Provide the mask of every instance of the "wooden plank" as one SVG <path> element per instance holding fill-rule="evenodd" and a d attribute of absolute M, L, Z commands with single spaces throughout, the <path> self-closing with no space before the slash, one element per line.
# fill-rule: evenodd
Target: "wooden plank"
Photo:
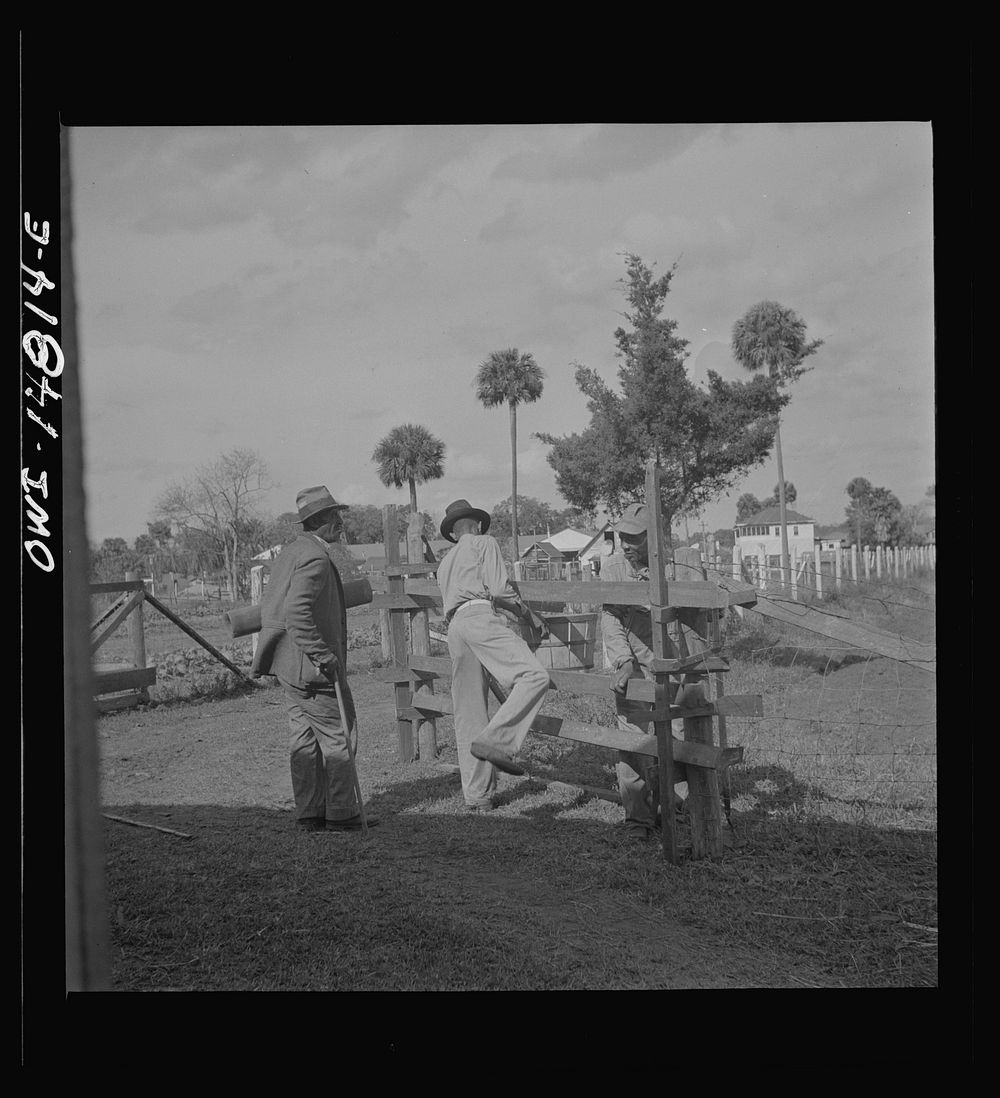
<path fill-rule="evenodd" d="M 663 659 L 654 657 L 650 665 L 651 671 L 673 674 L 688 673 L 692 671 L 711 672 L 723 672 L 731 670 L 728 661 L 721 657 L 705 652 L 700 652 L 694 654 L 678 658 Z"/>
<path fill-rule="evenodd" d="M 122 623 L 142 600 L 146 597 L 142 591 L 134 591 L 121 605 L 118 610 L 99 630 L 96 635 L 91 638 L 90 646 L 91 656 L 95 653 L 108 638 L 119 628 Z"/>
<path fill-rule="evenodd" d="M 691 857 L 696 860 L 704 857 L 719 858 L 723 852 L 722 821 L 719 781 L 717 769 L 692 769 L 688 776 L 689 795 L 687 803 L 691 821 Z M 683 715 L 684 739 L 686 744 L 713 745 L 714 735 L 711 706 L 704 706 L 705 692 L 702 683 L 685 684 L 683 691 L 686 703 L 681 710 L 690 710 Z M 703 712 L 706 707 L 710 713 Z"/>
<path fill-rule="evenodd" d="M 413 575 L 421 575 L 436 574 L 440 566 L 440 562 L 430 563 L 421 561 L 413 563 L 404 563 L 397 565 L 387 565 L 384 571 L 385 577 L 393 577 Z"/>
<path fill-rule="evenodd" d="M 441 677 L 432 672 L 421 672 L 408 668 L 397 668 L 392 666 L 372 670 L 373 676 L 380 681 L 392 683 L 401 682 L 417 682 L 432 677 Z"/>
<path fill-rule="evenodd" d="M 521 581 L 518 586 L 524 599 L 529 602 L 570 603 L 598 607 L 604 604 L 674 607 L 681 608 L 723 608 L 729 605 L 728 597 L 713 582 L 688 580 L 668 581 L 664 578 L 660 594 L 664 602 L 656 602 L 651 596 L 651 583 L 640 581 L 614 583 L 604 582 L 597 584 L 586 581 Z M 437 582 L 428 580 L 406 580 L 404 590 L 408 595 L 431 597 L 440 603 L 441 595 Z"/>
<path fill-rule="evenodd" d="M 398 593 L 374 594 L 370 605 L 374 608 L 385 610 L 429 610 L 442 608 L 442 600 L 440 596 L 436 597 L 424 594 Z M 399 582 L 398 576 L 394 581 Z"/>
<path fill-rule="evenodd" d="M 100 672 L 94 672 L 94 696 L 128 690 L 145 688 L 156 682 L 156 667 L 131 668 L 120 670 Z"/>
<path fill-rule="evenodd" d="M 407 533 L 407 564 L 399 567 L 414 570 L 437 569 L 437 563 L 426 562 L 424 558 L 424 541 L 421 529 L 424 518 L 418 513 L 411 513 L 408 518 Z M 410 612 L 410 636 L 412 653 L 418 655 L 430 655 L 429 614 L 427 608 Z M 431 761 L 439 756 L 434 719 L 421 719 L 414 724 L 418 756 L 422 762 Z M 425 677 L 416 687 L 417 696 L 434 693 L 433 678 Z M 419 708 L 416 696 L 413 704 Z"/>
<path fill-rule="evenodd" d="M 650 581 L 649 586 L 650 603 L 659 607 L 668 605 L 667 584 L 665 578 L 667 536 L 670 530 L 665 530 L 660 487 L 660 469 L 656 461 L 648 461 L 645 470 L 645 496 L 649 517 L 647 537 Z M 671 724 L 667 721 L 654 721 L 654 727 L 661 807 L 661 841 L 665 859 L 671 864 L 678 864 L 677 840 L 674 826 L 675 775 L 674 762 L 675 742 L 672 735 Z M 668 635 L 668 624 L 661 619 L 652 627 L 652 645 L 655 659 L 674 659 L 677 654 Z M 658 676 L 655 703 L 657 710 L 673 700 L 676 689 L 667 681 Z"/>
<path fill-rule="evenodd" d="M 611 698 L 611 676 L 607 674 L 582 671 L 560 670 L 552 669 L 549 673 L 553 688 L 564 690 L 570 693 L 606 697 Z"/>
<path fill-rule="evenodd" d="M 705 716 L 712 715 L 742 717 L 763 717 L 763 701 L 761 695 L 742 695 L 732 694 L 701 705 L 695 712 L 690 706 L 682 704 L 672 704 L 664 708 L 669 720 L 682 719 L 686 716 Z M 641 679 L 634 679 L 629 681 L 626 696 L 630 700 L 656 704 L 658 695 L 655 683 Z"/>
<path fill-rule="evenodd" d="M 452 666 L 450 657 L 411 655 L 407 659 L 407 666 L 413 670 L 430 672 L 442 676 L 451 676 Z"/>
<path fill-rule="evenodd" d="M 91 634 L 113 615 L 124 603 L 128 596 L 128 592 L 122 594 L 111 604 L 95 618 L 90 626 L 90 630 Z"/>
<path fill-rule="evenodd" d="M 89 590 L 90 594 L 136 591 L 145 589 L 145 584 L 140 580 L 134 581 L 123 581 L 103 583 L 93 583 L 89 584 Z"/>
<path fill-rule="evenodd" d="M 396 681 L 394 691 L 397 731 L 397 755 L 400 762 L 409 763 L 415 760 L 415 744 L 411 721 L 403 716 L 402 711 L 410 708 L 412 690 L 409 683 Z M 408 652 L 406 633 L 406 624 L 403 614 L 398 610 L 389 614 L 389 636 L 392 662 L 398 666 L 407 660 Z M 399 546 L 397 538 L 397 507 L 391 504 L 383 506 L 383 529 L 387 567 L 400 565 Z M 403 595 L 405 582 L 400 575 L 387 578 L 387 593 L 392 596 Z"/>
<path fill-rule="evenodd" d="M 149 703 L 148 695 L 144 692 L 129 692 L 131 693 L 104 697 L 94 697 L 94 704 L 97 710 L 102 713 L 136 706 Z"/>
<path fill-rule="evenodd" d="M 137 668 L 146 668 L 145 638 L 144 633 L 142 599 L 140 599 L 128 621 L 128 626 L 132 647 L 132 663 Z M 138 578 L 134 572 L 126 572 L 126 580 L 131 581 Z"/>
<path fill-rule="evenodd" d="M 749 606 L 755 604 L 758 594 L 758 589 L 753 585 L 747 583 L 742 579 L 719 572 L 714 575 L 715 582 L 721 590 L 726 592 L 728 605 Z"/>
<path fill-rule="evenodd" d="M 659 759 L 657 737 L 617 728 L 610 728 L 552 716 L 540 715 L 532 725 L 531 732 L 618 750 L 623 750 Z M 697 743 L 687 743 L 671 736 L 671 761 L 712 769 L 717 769 L 742 760 L 742 747 L 730 748 L 726 754 L 718 747 Z"/>
<path fill-rule="evenodd" d="M 190 626 L 171 611 L 152 595 L 146 594 L 145 597 L 156 609 L 170 620 L 240 678 L 247 682 L 252 681 L 244 672 L 229 660 Z"/>
<path fill-rule="evenodd" d="M 850 646 L 898 661 L 931 673 L 936 673 L 936 650 L 935 646 L 864 624 L 844 619 L 808 605 L 782 602 L 761 596 L 752 611 L 844 643 Z"/>
<path fill-rule="evenodd" d="M 652 592 L 653 577 L 648 583 L 641 581 L 593 584 L 582 581 L 526 581 L 520 584 L 523 597 L 530 601 L 558 601 L 596 605 L 595 599 L 600 598 L 600 604 L 674 607 L 715 608 L 728 606 L 728 598 L 719 591 L 715 584 L 707 581 L 666 580 L 665 575 L 658 599 Z M 654 577 L 652 566 L 649 574 Z"/>
<path fill-rule="evenodd" d="M 126 824 L 137 827 L 149 829 L 190 839 L 193 835 L 184 832 L 127 818 L 105 813 L 104 818 L 112 821 Z"/>
<path fill-rule="evenodd" d="M 447 696 L 415 693 L 412 698 L 412 704 L 400 710 L 400 714 L 410 721 L 427 721 L 438 715 L 452 716 L 454 712 L 452 702 Z"/>

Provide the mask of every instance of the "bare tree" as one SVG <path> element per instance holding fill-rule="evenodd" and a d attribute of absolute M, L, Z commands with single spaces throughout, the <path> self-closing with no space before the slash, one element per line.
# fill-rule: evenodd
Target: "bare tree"
<path fill-rule="evenodd" d="M 248 582 L 245 565 L 256 545 L 253 532 L 262 530 L 261 519 L 256 504 L 261 495 L 272 487 L 266 464 L 259 454 L 252 450 L 234 449 L 223 454 L 212 462 L 196 469 L 190 478 L 169 484 L 155 503 L 156 517 L 205 534 L 220 547 L 234 599 L 247 594 Z"/>

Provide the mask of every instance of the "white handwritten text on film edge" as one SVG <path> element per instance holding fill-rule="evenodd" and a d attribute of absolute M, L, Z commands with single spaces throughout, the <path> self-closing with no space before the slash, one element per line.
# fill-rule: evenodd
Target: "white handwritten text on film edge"
<path fill-rule="evenodd" d="M 58 378 L 63 372 L 64 356 L 58 341 L 50 334 L 34 328 L 22 336 L 22 349 L 35 368 L 42 372 L 38 378 L 25 370 L 25 377 L 32 383 L 24 391 L 25 397 L 44 411 L 46 400 L 60 400 L 61 396 L 50 384 L 50 379 Z M 21 485 L 27 507 L 26 518 L 29 530 L 43 538 L 50 537 L 48 514 L 31 495 L 29 489 L 40 491 L 42 500 L 48 498 L 48 473 L 43 469 L 35 479 L 30 475 L 30 467 L 22 467 Z M 46 541 L 36 539 L 24 542 L 25 551 L 36 566 L 47 573 L 54 570 L 54 559 Z M 55 283 L 49 280 L 42 269 L 34 270 L 22 261 L 21 267 L 35 282 L 21 282 L 29 294 L 37 298 L 43 291 L 55 289 Z M 38 222 L 32 222 L 29 212 L 24 212 L 24 228 L 26 235 L 39 245 L 36 254 L 39 261 L 50 238 L 48 222 L 43 220 L 41 234 L 37 236 Z M 34 422 L 52 439 L 58 438 L 58 432 L 26 403 L 25 409 L 28 419 Z M 22 304 L 55 328 L 59 319 L 26 299 Z M 50 352 L 54 354 L 54 364 L 49 364 Z M 37 441 L 36 450 L 41 451 L 42 443 Z"/>

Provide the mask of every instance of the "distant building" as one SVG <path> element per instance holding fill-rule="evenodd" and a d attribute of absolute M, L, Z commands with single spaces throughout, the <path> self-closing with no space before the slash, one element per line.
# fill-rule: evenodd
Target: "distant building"
<path fill-rule="evenodd" d="M 543 540 L 536 540 L 520 557 L 523 579 L 531 580 L 558 579 L 562 577 L 565 557 L 551 542 Z"/>
<path fill-rule="evenodd" d="M 279 554 L 284 547 L 282 544 L 278 544 L 262 551 L 251 558 L 251 563 L 260 563 L 276 559 Z"/>
<path fill-rule="evenodd" d="M 598 531 L 581 531 L 568 527 L 546 538 L 519 539 L 521 565 L 539 566 L 544 560 L 546 570 L 554 576 L 565 577 L 565 566 L 569 565 L 572 578 L 580 578 L 585 568 L 591 572 L 599 571 L 599 560 L 614 551 L 615 543 L 610 523 L 606 523 Z"/>
<path fill-rule="evenodd" d="M 752 567 L 780 567 L 781 542 L 780 509 L 777 505 L 762 509 L 734 527 L 735 545 L 740 551 L 742 559 Z M 789 559 L 813 554 L 815 546 L 815 521 L 786 507 L 786 517 Z"/>
<path fill-rule="evenodd" d="M 815 534 L 815 543 L 823 552 L 834 551 L 845 548 L 852 543 L 846 529 L 842 528 L 826 529 L 821 533 Z"/>

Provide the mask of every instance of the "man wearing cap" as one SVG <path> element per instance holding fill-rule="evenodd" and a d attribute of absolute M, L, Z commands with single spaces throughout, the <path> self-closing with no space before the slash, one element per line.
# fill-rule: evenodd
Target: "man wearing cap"
<path fill-rule="evenodd" d="M 465 803 L 473 811 L 490 811 L 497 782 L 496 769 L 516 775 L 525 773 L 513 760 L 540 709 L 550 683 L 549 675 L 523 639 L 497 610 L 500 606 L 539 627 L 542 620 L 527 607 L 508 573 L 497 540 L 486 533 L 491 522 L 488 512 L 474 508 L 464 499 L 449 504 L 440 528 L 442 537 L 457 545 L 446 554 L 437 573 L 448 627 L 448 644 L 452 662 L 452 691 L 456 738 Z M 485 672 L 493 676 L 508 695 L 490 720 L 487 711 L 488 683 Z"/>
<path fill-rule="evenodd" d="M 649 730 L 648 703 L 629 701 L 625 695 L 628 679 L 642 677 L 653 680 L 652 624 L 649 610 L 642 606 L 604 604 L 602 608 L 602 634 L 605 652 L 605 665 L 611 673 L 619 728 L 647 734 Z M 655 758 L 620 750 L 617 774 L 625 815 L 625 829 L 628 838 L 643 841 L 653 836 L 659 799 L 658 767 Z M 600 581 L 607 582 L 648 581 L 648 513 L 645 504 L 633 504 L 626 509 L 617 527 L 623 550 L 609 556 L 601 566 Z M 686 780 L 684 766 L 678 762 L 674 768 L 679 782 Z"/>
<path fill-rule="evenodd" d="M 262 599 L 260 636 L 252 667 L 253 675 L 276 675 L 285 692 L 290 722 L 290 762 L 297 828 L 312 831 L 360 830 L 363 822 L 355 796 L 352 764 L 346 737 L 355 715 L 353 699 L 346 680 L 346 608 L 341 578 L 327 549 L 342 538 L 344 505 L 338 503 L 324 485 L 301 490 L 295 500 L 303 533 L 282 550 L 274 564 Z M 347 713 L 341 714 L 336 692 L 338 676 Z M 369 816 L 366 821 L 369 827 L 376 822 Z"/>

